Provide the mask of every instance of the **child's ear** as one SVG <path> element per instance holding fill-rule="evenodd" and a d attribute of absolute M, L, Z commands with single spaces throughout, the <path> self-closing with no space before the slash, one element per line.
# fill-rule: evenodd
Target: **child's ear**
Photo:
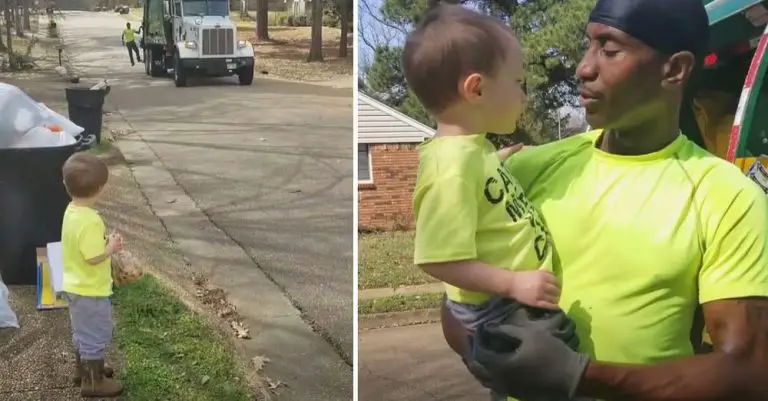
<path fill-rule="evenodd" d="M 458 90 L 461 97 L 469 103 L 475 103 L 479 101 L 483 94 L 483 88 L 484 80 L 482 74 L 473 73 L 468 76 L 459 82 L 459 86 Z"/>

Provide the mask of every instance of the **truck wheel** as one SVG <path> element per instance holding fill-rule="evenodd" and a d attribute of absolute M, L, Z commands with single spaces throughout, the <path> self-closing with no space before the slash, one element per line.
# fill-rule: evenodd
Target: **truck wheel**
<path fill-rule="evenodd" d="M 246 66 L 241 68 L 238 72 L 238 76 L 239 84 L 243 86 L 249 86 L 252 84 L 254 76 L 254 66 L 249 66 L 251 67 Z"/>
<path fill-rule="evenodd" d="M 174 83 L 176 87 L 187 87 L 187 75 L 182 66 L 181 65 L 180 60 L 177 53 L 174 60 Z"/>
<path fill-rule="evenodd" d="M 161 66 L 157 66 L 155 59 L 157 52 L 150 50 L 148 53 L 147 59 L 150 60 L 149 63 L 148 74 L 152 77 L 159 77 L 165 74 L 165 70 Z"/>

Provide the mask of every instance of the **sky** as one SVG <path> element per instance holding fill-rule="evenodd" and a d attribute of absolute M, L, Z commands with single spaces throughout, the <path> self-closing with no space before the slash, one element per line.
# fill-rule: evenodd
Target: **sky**
<path fill-rule="evenodd" d="M 397 31 L 387 27 L 377 21 L 379 14 L 379 8 L 382 4 L 382 0 L 359 0 L 358 15 L 358 30 L 359 50 L 358 54 L 359 60 L 359 67 L 361 70 L 372 60 L 372 49 L 365 42 L 384 43 L 388 43 L 391 45 L 401 44 L 404 39 Z"/>

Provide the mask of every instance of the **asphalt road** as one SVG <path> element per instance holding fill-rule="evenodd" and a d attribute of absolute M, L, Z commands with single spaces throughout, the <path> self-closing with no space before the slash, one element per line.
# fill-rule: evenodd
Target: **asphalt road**
<path fill-rule="evenodd" d="M 131 68 L 126 49 L 121 46 L 120 35 L 127 19 L 112 13 L 70 12 L 61 26 L 71 60 L 84 82 L 105 77 L 113 89 L 107 99 L 107 107 L 118 110 L 141 135 L 177 182 L 214 224 L 246 251 L 254 261 L 254 269 L 261 269 L 282 288 L 311 324 L 339 350 L 345 359 L 351 360 L 353 320 L 352 302 L 353 290 L 352 268 L 353 212 L 352 157 L 352 89 L 339 89 L 256 78 L 251 87 L 238 87 L 236 77 L 191 80 L 188 88 L 175 88 L 170 78 L 148 78 L 141 63 Z"/>

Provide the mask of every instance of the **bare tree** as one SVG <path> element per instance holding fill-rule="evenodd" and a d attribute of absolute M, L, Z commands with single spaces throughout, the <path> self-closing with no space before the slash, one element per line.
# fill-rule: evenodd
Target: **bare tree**
<path fill-rule="evenodd" d="M 12 7 L 11 0 L 3 0 L 3 7 L 5 20 L 6 32 L 6 45 L 7 53 L 9 56 L 9 62 L 13 63 L 12 62 L 13 55 L 12 30 Z"/>
<path fill-rule="evenodd" d="M 314 62 L 323 61 L 322 40 L 322 30 L 323 26 L 322 22 L 323 12 L 323 7 L 322 0 L 312 0 L 312 13 L 311 36 L 311 45 L 309 55 L 307 61 L 310 62 Z"/>
<path fill-rule="evenodd" d="M 32 31 L 31 25 L 30 10 L 33 5 L 33 0 L 21 0 L 22 5 L 23 9 L 22 11 L 23 15 L 23 29 L 27 31 Z"/>
<path fill-rule="evenodd" d="M 5 52 L 7 48 L 3 39 L 3 38 L 5 34 L 0 29 L 0 52 Z M 0 9 L 0 21 L 2 20 L 3 16 L 3 11 L 5 8 L 5 3 L 1 2 L 0 3 L 0 7 L 2 7 L 2 9 Z"/>
<path fill-rule="evenodd" d="M 358 38 L 361 45 L 366 46 L 372 54 L 378 46 L 389 46 L 399 37 L 405 37 L 408 32 L 408 27 L 390 22 L 383 18 L 377 5 L 371 5 L 371 0 L 359 0 L 358 21 Z"/>
<path fill-rule="evenodd" d="M 247 0 L 240 0 L 239 3 L 239 7 L 241 19 L 246 19 L 250 20 L 250 16 L 248 12 L 248 7 Z"/>
<path fill-rule="evenodd" d="M 348 36 L 350 31 L 349 22 L 352 16 L 353 0 L 338 0 L 338 7 L 340 27 L 341 34 L 339 48 L 339 57 L 342 58 L 347 57 L 348 53 Z"/>
<path fill-rule="evenodd" d="M 258 40 L 263 41 L 269 40 L 268 29 L 268 12 L 269 5 L 268 0 L 258 0 L 257 3 L 256 35 Z"/>
<path fill-rule="evenodd" d="M 13 6 L 13 22 L 17 37 L 24 37 L 24 31 L 22 21 L 22 13 L 21 9 L 23 4 L 22 0 L 16 0 Z"/>

